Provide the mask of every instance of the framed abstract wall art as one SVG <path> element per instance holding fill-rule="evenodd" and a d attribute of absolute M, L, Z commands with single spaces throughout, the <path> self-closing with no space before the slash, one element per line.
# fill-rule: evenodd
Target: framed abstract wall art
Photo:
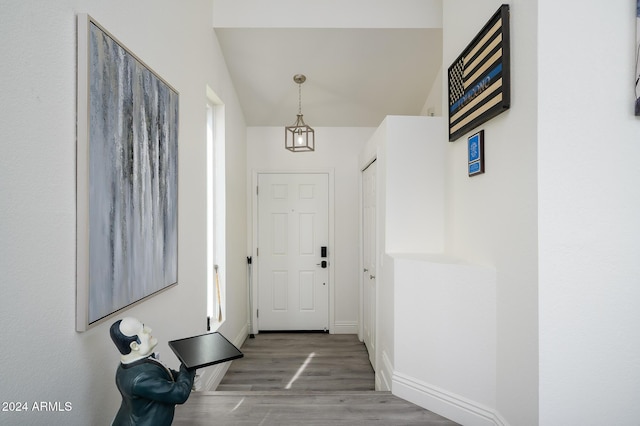
<path fill-rule="evenodd" d="M 635 92 L 635 115 L 640 117 L 640 88 L 639 84 L 640 80 L 640 0 L 636 0 L 636 69 Z"/>
<path fill-rule="evenodd" d="M 178 150 L 179 93 L 168 84 L 92 18 L 87 15 L 78 15 L 77 156 L 77 294 L 76 330 L 84 331 L 124 309 L 176 284 L 178 280 Z"/>
<path fill-rule="evenodd" d="M 509 5 L 502 5 L 448 69 L 448 75 L 449 141 L 454 141 L 464 134 L 510 108 L 510 50 Z"/>

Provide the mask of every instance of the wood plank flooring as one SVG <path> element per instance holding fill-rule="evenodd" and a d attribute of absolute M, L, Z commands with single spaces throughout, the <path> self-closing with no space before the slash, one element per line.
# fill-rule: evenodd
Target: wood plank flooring
<path fill-rule="evenodd" d="M 394 426 L 449 426 L 457 424 L 394 396 L 387 392 L 337 392 L 329 393 L 268 391 L 270 392 L 212 392 L 193 394 L 183 406 L 177 406 L 173 426 L 202 426 L 206 425 L 243 426 L 257 425 L 270 426 L 297 425 L 314 426 L 361 426 L 375 425 Z"/>
<path fill-rule="evenodd" d="M 366 347 L 358 340 L 357 335 L 333 335 L 322 333 L 262 333 L 251 339 L 247 339 L 241 349 L 245 356 L 232 363 L 217 390 L 240 390 L 263 391 L 267 390 L 350 391 L 374 390 L 374 372 L 368 359 Z"/>
<path fill-rule="evenodd" d="M 265 426 L 288 425 L 322 426 L 329 425 L 383 425 L 387 426 L 404 425 L 451 426 L 457 423 L 394 396 L 389 392 L 374 392 L 374 374 L 368 359 L 366 348 L 354 335 L 333 335 L 318 333 L 260 333 L 253 339 L 247 339 L 241 348 L 245 356 L 232 362 L 228 371 L 216 391 L 193 392 L 186 403 L 176 407 L 173 426 L 236 425 L 240 426 L 261 425 Z"/>

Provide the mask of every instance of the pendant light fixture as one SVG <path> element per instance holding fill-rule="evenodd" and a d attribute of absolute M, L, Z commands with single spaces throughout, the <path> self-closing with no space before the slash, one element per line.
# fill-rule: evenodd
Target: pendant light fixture
<path fill-rule="evenodd" d="M 314 151 L 315 145 L 315 140 L 314 131 L 310 126 L 306 125 L 303 119 L 303 115 L 301 109 L 301 86 L 306 80 L 306 76 L 301 74 L 296 74 L 293 78 L 294 82 L 298 84 L 299 100 L 299 108 L 296 121 L 293 125 L 285 127 L 285 148 L 293 152 Z"/>

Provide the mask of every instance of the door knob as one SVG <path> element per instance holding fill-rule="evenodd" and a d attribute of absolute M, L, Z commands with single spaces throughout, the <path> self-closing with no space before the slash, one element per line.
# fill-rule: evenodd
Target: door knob
<path fill-rule="evenodd" d="M 321 266 L 323 268 L 327 268 L 327 261 L 323 260 L 323 261 L 320 262 L 322 263 L 318 263 L 317 266 Z"/>

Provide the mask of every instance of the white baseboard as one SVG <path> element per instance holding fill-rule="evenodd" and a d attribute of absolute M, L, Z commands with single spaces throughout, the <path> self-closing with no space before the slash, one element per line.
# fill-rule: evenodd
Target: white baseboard
<path fill-rule="evenodd" d="M 333 330 L 331 330 L 333 334 L 358 334 L 359 329 L 357 322 L 351 322 L 344 321 L 340 322 L 335 322 L 334 325 Z"/>
<path fill-rule="evenodd" d="M 227 363 L 218 364 L 208 368 L 207 376 L 207 380 L 204 387 L 203 391 L 215 391 L 218 385 L 219 385 L 227 371 L 231 363 L 225 362 Z"/>
<path fill-rule="evenodd" d="M 428 384 L 402 374 L 394 373 L 393 378 L 392 393 L 397 396 L 422 407 L 466 426 L 510 426 L 495 410 L 476 402 L 437 387 Z"/>
<path fill-rule="evenodd" d="M 215 365 L 210 367 L 207 367 L 203 376 L 204 381 L 203 391 L 215 391 L 226 373 L 231 363 L 229 362 L 224 362 L 224 363 Z M 245 325 L 231 342 L 237 347 L 240 348 L 244 342 L 248 335 L 248 324 Z"/>
<path fill-rule="evenodd" d="M 381 354 L 382 362 L 377 364 L 381 366 L 376 373 L 375 377 L 376 377 L 375 389 L 382 391 L 390 391 L 392 387 L 393 366 L 388 356 L 387 352 L 383 350 Z"/>

